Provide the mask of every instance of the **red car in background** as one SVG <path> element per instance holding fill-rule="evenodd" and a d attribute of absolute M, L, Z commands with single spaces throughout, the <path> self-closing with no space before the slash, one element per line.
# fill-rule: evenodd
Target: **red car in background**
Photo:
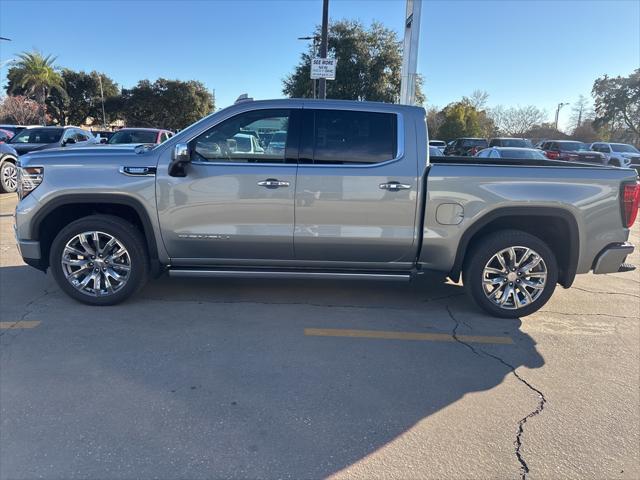
<path fill-rule="evenodd" d="M 589 145 L 579 141 L 563 140 L 549 140 L 542 143 L 540 147 L 546 157 L 553 160 L 575 161 L 589 163 L 605 164 L 606 160 L 605 156 L 598 152 L 591 151 Z"/>

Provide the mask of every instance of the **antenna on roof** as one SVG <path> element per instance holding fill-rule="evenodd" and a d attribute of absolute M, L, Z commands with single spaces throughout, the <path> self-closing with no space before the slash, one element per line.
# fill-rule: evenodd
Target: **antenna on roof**
<path fill-rule="evenodd" d="M 239 95 L 235 102 L 234 102 L 235 104 L 247 101 L 253 101 L 253 98 L 249 97 L 247 93 L 242 93 L 244 94 Z"/>

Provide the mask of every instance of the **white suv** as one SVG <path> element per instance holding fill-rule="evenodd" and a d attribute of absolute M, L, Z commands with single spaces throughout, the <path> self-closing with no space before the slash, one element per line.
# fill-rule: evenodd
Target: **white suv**
<path fill-rule="evenodd" d="M 640 168 L 640 151 L 630 144 L 597 142 L 590 145 L 591 150 L 602 153 L 606 156 L 608 165 L 620 167 Z"/>

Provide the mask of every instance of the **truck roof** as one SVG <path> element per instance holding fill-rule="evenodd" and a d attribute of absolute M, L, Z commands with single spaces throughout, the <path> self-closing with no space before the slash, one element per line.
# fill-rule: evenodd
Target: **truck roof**
<path fill-rule="evenodd" d="M 334 106 L 341 109 L 349 108 L 358 109 L 367 108 L 379 110 L 387 110 L 391 111 L 406 110 L 420 110 L 424 111 L 423 107 L 417 106 L 368 101 L 358 101 L 330 99 L 323 100 L 319 99 L 297 98 L 290 98 L 286 99 L 254 100 L 245 100 L 231 106 L 245 105 L 266 106 L 276 108 L 286 108 L 295 105 L 304 104 L 312 106 L 316 106 L 325 108 Z"/>

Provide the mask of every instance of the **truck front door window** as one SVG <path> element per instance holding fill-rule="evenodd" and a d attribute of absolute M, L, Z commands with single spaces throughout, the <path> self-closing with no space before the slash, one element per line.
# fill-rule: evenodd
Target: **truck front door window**
<path fill-rule="evenodd" d="M 209 162 L 249 163 L 284 163 L 286 143 L 290 114 L 288 110 L 257 110 L 238 115 L 222 122 L 196 138 L 193 142 L 194 160 Z M 277 140 L 275 137 L 266 147 L 261 145 L 259 133 L 270 130 L 278 133 Z"/>

